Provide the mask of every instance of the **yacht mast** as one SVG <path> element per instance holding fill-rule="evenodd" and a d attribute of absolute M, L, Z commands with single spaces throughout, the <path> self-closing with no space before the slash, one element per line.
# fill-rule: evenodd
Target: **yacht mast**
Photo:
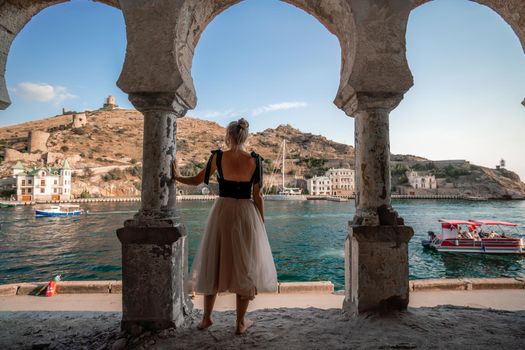
<path fill-rule="evenodd" d="M 285 189 L 285 148 L 286 140 L 283 140 L 283 156 L 282 163 L 283 161 L 282 168 L 282 182 L 283 192 Z"/>

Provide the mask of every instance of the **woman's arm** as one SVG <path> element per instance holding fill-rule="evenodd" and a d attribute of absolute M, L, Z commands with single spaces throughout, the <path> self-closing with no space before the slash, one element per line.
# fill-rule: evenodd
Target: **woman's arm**
<path fill-rule="evenodd" d="M 262 190 L 259 183 L 253 185 L 253 191 L 252 189 L 253 195 L 253 199 L 256 207 L 259 211 L 261 215 L 263 222 L 265 221 L 264 214 L 264 202 L 263 197 Z"/>
<path fill-rule="evenodd" d="M 202 169 L 197 175 L 185 177 L 180 175 L 176 161 L 175 159 L 172 163 L 172 180 L 174 180 L 182 183 L 188 185 L 196 186 L 200 184 L 204 181 L 205 176 L 206 168 Z M 216 165 L 214 157 L 211 163 L 210 175 L 216 171 Z"/>

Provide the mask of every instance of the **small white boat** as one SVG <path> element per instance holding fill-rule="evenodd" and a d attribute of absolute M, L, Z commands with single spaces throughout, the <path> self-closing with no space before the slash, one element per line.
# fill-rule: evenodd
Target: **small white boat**
<path fill-rule="evenodd" d="M 79 215 L 83 213 L 83 209 L 80 209 L 79 205 L 65 204 L 59 205 L 52 205 L 45 208 L 35 210 L 35 215 L 40 216 L 64 216 Z"/>
<path fill-rule="evenodd" d="M 474 253 L 493 254 L 525 254 L 525 243 L 523 238 L 517 236 L 519 232 L 516 224 L 508 222 L 488 220 L 439 220 L 442 229 L 441 234 L 436 234 L 432 231 L 428 231 L 429 239 L 422 241 L 423 247 L 436 249 L 439 252 Z"/>

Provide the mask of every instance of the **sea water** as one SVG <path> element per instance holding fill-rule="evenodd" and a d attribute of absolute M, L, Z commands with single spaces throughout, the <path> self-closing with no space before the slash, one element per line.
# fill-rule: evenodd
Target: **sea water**
<path fill-rule="evenodd" d="M 103 203 L 81 205 L 90 212 L 82 216 L 54 218 L 36 218 L 32 207 L 0 208 L 0 284 L 25 281 L 41 281 L 50 279 L 53 275 L 61 274 L 64 280 L 105 280 L 121 278 L 121 249 L 115 230 L 138 209 L 139 203 Z M 344 244 L 347 233 L 348 221 L 352 219 L 355 211 L 353 202 L 308 201 L 267 201 L 265 205 L 266 227 L 280 281 L 312 281 L 331 280 L 339 290 L 344 287 Z M 438 219 L 490 219 L 503 220 L 518 223 L 521 233 L 525 233 L 525 201 L 488 201 L 478 202 L 451 200 L 398 200 L 393 202 L 393 206 L 404 219 L 406 224 L 414 228 L 415 234 L 409 244 L 409 279 L 472 277 L 525 277 L 525 257 L 514 255 L 495 255 L 440 253 L 423 249 L 420 243 L 428 230 L 439 231 Z M 212 202 L 178 202 L 180 216 L 187 229 L 190 264 L 197 249 Z"/>

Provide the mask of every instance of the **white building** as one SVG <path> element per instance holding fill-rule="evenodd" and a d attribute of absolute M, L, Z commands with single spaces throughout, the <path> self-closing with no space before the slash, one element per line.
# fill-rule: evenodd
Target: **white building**
<path fill-rule="evenodd" d="M 31 169 L 26 169 L 19 160 L 12 169 L 15 180 L 16 192 L 16 199 L 23 202 L 32 201 L 36 201 L 67 200 L 71 198 L 71 167 L 66 159 L 60 169 L 48 167 L 43 167 Z"/>
<path fill-rule="evenodd" d="M 336 196 L 351 196 L 355 194 L 355 171 L 352 169 L 344 168 L 340 168 L 336 169 L 332 168 L 327 171 L 325 175 L 330 179 L 332 186 L 331 191 L 331 195 Z"/>
<path fill-rule="evenodd" d="M 325 176 L 316 176 L 312 178 L 307 180 L 307 188 L 310 195 L 314 195 L 318 196 L 323 195 L 331 195 L 331 179 Z"/>
<path fill-rule="evenodd" d="M 437 189 L 437 183 L 434 175 L 427 171 L 415 171 L 411 170 L 406 172 L 406 175 L 410 186 L 415 189 Z"/>

